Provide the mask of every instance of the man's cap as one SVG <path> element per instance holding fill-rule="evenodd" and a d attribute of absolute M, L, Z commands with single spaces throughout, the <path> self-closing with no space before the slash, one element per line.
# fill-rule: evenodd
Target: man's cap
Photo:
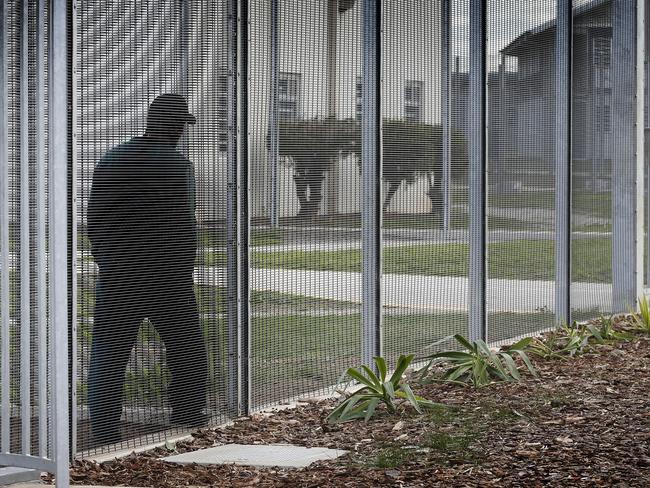
<path fill-rule="evenodd" d="M 148 113 L 148 125 L 161 125 L 172 120 L 182 121 L 191 124 L 196 124 L 196 117 L 189 113 L 188 104 L 184 97 L 178 94 L 166 93 L 156 97 L 150 105 Z"/>

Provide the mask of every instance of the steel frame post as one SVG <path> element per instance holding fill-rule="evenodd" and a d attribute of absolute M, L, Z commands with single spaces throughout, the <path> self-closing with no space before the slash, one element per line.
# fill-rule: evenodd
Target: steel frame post
<path fill-rule="evenodd" d="M 27 455 L 31 454 L 31 417 L 30 386 L 31 353 L 30 349 L 31 341 L 31 287 L 30 252 L 30 195 L 29 138 L 29 4 L 28 0 L 22 0 L 20 14 L 20 33 L 21 37 L 20 48 L 20 319 L 19 323 L 20 345 L 20 407 L 21 429 L 21 449 L 23 454 Z"/>
<path fill-rule="evenodd" d="M 572 128 L 572 85 L 573 13 L 572 0 L 557 0 L 556 59 L 556 107 L 555 186 L 556 238 L 555 244 L 556 266 L 555 301 L 555 320 L 557 324 L 569 324 L 571 320 L 571 228 Z"/>
<path fill-rule="evenodd" d="M 237 214 L 238 182 L 237 159 L 238 155 L 237 94 L 238 79 L 237 50 L 238 19 L 237 0 L 230 0 L 227 4 L 228 51 L 227 118 L 228 137 L 227 146 L 227 200 L 226 204 L 227 236 L 227 278 L 228 342 L 228 411 L 231 416 L 239 415 L 238 398 L 239 385 L 238 316 L 238 257 L 237 253 L 238 233 Z"/>
<path fill-rule="evenodd" d="M 612 101 L 614 138 L 617 142 L 617 162 L 616 171 L 612 171 L 612 272 L 613 312 L 622 312 L 636 306 L 637 300 L 643 290 L 643 150 L 644 146 L 643 121 L 643 65 L 645 46 L 644 0 L 620 0 L 612 3 Z"/>
<path fill-rule="evenodd" d="M 469 336 L 471 340 L 487 339 L 486 301 L 486 258 L 487 224 L 486 220 L 487 184 L 487 122 L 486 57 L 486 0 L 473 0 L 470 4 L 470 104 L 469 137 L 470 160 L 469 181 L 470 214 L 469 245 L 470 252 L 469 269 Z"/>
<path fill-rule="evenodd" d="M 381 240 L 382 218 L 382 120 L 381 97 L 382 69 L 382 1 L 370 0 L 363 0 L 363 63 L 362 67 L 363 77 L 362 91 L 364 95 L 362 101 L 362 201 L 362 351 L 362 362 L 367 365 L 373 365 L 372 357 L 382 354 L 382 253 Z"/>
<path fill-rule="evenodd" d="M 38 390 L 39 448 L 39 456 L 45 458 L 48 454 L 47 434 L 48 430 L 48 401 L 47 334 L 48 330 L 47 317 L 47 269 L 46 194 L 45 125 L 45 72 L 44 68 L 45 58 L 45 31 L 46 0 L 37 0 L 36 50 L 36 94 L 35 98 L 36 162 L 36 269 L 36 311 L 38 342 Z"/>
<path fill-rule="evenodd" d="M 452 15 L 451 0 L 441 0 L 441 108 L 442 130 L 442 165 L 443 227 L 444 231 L 448 232 L 450 228 L 451 204 L 450 192 L 451 176 L 451 132 L 452 128 L 451 105 L 451 27 Z"/>
<path fill-rule="evenodd" d="M 190 0 L 180 0 L 181 4 L 180 27 L 181 25 L 180 41 L 181 45 L 180 54 L 180 63 L 179 84 L 180 93 L 187 99 L 189 95 L 189 85 L 188 81 L 189 75 L 189 65 L 190 27 Z"/>
<path fill-rule="evenodd" d="M 0 381 L 2 385 L 10 385 L 10 320 L 9 267 L 10 263 L 9 216 L 9 183 L 8 120 L 8 38 L 7 31 L 9 27 L 7 22 L 8 10 L 7 2 L 1 2 L 0 7 L 0 318 L 1 322 L 0 327 Z M 3 386 L 0 404 L 0 451 L 7 454 L 10 449 L 10 393 L 9 388 Z"/>
<path fill-rule="evenodd" d="M 326 83 L 327 99 L 327 117 L 334 121 L 337 117 L 337 113 L 338 97 L 337 90 L 338 68 L 337 64 L 338 36 L 339 0 L 327 0 L 327 29 L 326 52 L 327 79 Z M 329 170 L 328 187 L 328 191 L 324 199 L 324 210 L 326 214 L 334 215 L 338 213 L 339 203 L 340 174 L 339 170 L 340 156 L 338 154 L 331 162 L 331 169 Z"/>
<path fill-rule="evenodd" d="M 637 272 L 636 283 L 638 291 L 637 298 L 644 293 L 643 267 L 644 251 L 644 196 L 643 181 L 645 170 L 646 141 L 645 136 L 645 91 L 646 75 L 645 62 L 647 54 L 647 35 L 646 16 L 647 0 L 637 0 L 636 17 L 636 63 L 635 67 L 636 81 L 636 104 L 637 108 L 635 125 L 636 139 L 635 149 L 636 165 L 637 195 L 637 208 L 639 212 L 636 216 L 636 251 L 638 259 L 636 268 Z"/>
<path fill-rule="evenodd" d="M 67 172 L 68 190 L 68 262 L 69 284 L 68 303 L 69 341 L 68 345 L 69 357 L 68 367 L 69 371 L 69 415 L 70 435 L 69 446 L 71 456 L 76 454 L 77 444 L 77 433 L 78 411 L 77 392 L 78 370 L 77 363 L 78 353 L 77 330 L 78 319 L 77 310 L 78 268 L 77 257 L 78 227 L 77 196 L 77 170 L 78 164 L 77 146 L 78 108 L 77 71 L 77 0 L 67 0 L 68 9 L 67 16 L 69 36 L 67 50 L 68 54 L 67 63 L 68 78 L 67 93 L 67 120 L 68 124 L 67 143 L 67 151 L 68 167 Z"/>
<path fill-rule="evenodd" d="M 68 414 L 69 410 L 68 343 L 68 165 L 68 128 L 66 124 L 61 124 L 59 117 L 68 113 L 68 77 L 67 14 L 68 2 L 64 0 L 52 0 L 51 9 L 49 55 L 49 102 L 50 108 L 49 113 L 53 115 L 49 118 L 50 152 L 49 177 L 50 257 L 50 276 L 49 289 L 51 300 L 52 359 L 53 411 L 52 433 L 54 441 L 54 456 L 57 484 L 67 487 L 69 483 L 69 425 Z"/>
<path fill-rule="evenodd" d="M 270 31 L 271 37 L 270 41 L 271 59 L 270 58 L 271 72 L 270 103 L 269 118 L 269 152 L 271 183 L 270 208 L 271 226 L 276 229 L 279 224 L 279 182 L 278 178 L 279 152 L 279 122 L 278 99 L 279 61 L 279 0 L 270 0 Z"/>
<path fill-rule="evenodd" d="M 229 359 L 232 375 L 229 396 L 231 412 L 240 415 L 247 415 L 251 409 L 250 372 L 250 252 L 249 246 L 250 226 L 250 172 L 248 108 L 249 64 L 248 50 L 249 42 L 249 5 L 247 0 L 229 0 L 230 53 L 229 60 L 229 75 L 231 79 L 229 85 L 229 152 L 234 151 L 235 158 L 229 158 L 228 179 L 228 240 L 227 259 L 228 263 Z"/>

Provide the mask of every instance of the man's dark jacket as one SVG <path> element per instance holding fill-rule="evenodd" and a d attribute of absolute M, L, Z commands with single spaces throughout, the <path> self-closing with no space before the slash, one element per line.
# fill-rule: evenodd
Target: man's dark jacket
<path fill-rule="evenodd" d="M 107 152 L 94 169 L 92 188 L 88 206 L 87 226 L 93 255 L 100 268 L 100 272 L 116 272 L 120 274 L 174 279 L 192 272 L 197 246 L 197 230 L 195 212 L 195 184 L 192 163 L 173 147 L 147 137 L 137 137 L 115 147 Z"/>

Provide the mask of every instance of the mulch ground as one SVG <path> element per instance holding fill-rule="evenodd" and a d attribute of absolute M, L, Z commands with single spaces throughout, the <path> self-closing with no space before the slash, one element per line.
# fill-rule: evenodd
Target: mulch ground
<path fill-rule="evenodd" d="M 160 449 L 101 464 L 83 460 L 75 464 L 71 471 L 73 483 L 89 484 L 171 487 L 192 486 L 247 487 L 459 487 L 561 487 L 588 486 L 618 487 L 650 486 L 650 339 L 641 337 L 634 341 L 594 347 L 592 351 L 572 359 L 561 361 L 534 360 L 540 379 L 529 376 L 521 383 L 497 384 L 476 390 L 460 386 L 436 384 L 416 388 L 416 393 L 448 406 L 420 416 L 406 407 L 393 417 L 381 410 L 371 421 L 329 425 L 324 421 L 335 402 L 306 403 L 294 409 L 280 411 L 271 416 L 258 414 L 236 421 L 233 426 L 199 431 L 189 441 L 177 443 L 173 452 L 178 453 L 229 443 L 271 444 L 288 443 L 311 447 L 316 446 L 350 450 L 350 454 L 336 461 L 315 464 L 306 469 L 259 469 L 235 466 L 204 467 L 167 464 L 158 458 L 172 454 L 169 449 Z"/>

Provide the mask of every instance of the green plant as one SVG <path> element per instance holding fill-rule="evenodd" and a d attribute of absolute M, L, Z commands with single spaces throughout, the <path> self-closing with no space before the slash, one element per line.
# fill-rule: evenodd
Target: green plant
<path fill-rule="evenodd" d="M 589 339 L 594 336 L 586 326 L 578 325 L 575 321 L 571 326 L 564 324 L 556 330 L 549 333 L 543 340 L 534 338 L 528 347 L 528 351 L 532 354 L 545 359 L 562 359 L 583 353 L 589 344 Z"/>
<path fill-rule="evenodd" d="M 639 313 L 637 314 L 631 311 L 633 319 L 634 329 L 647 333 L 650 333 L 650 305 L 646 296 L 644 295 L 639 298 Z"/>
<path fill-rule="evenodd" d="M 484 341 L 480 340 L 471 342 L 458 333 L 454 337 L 458 343 L 464 347 L 467 351 L 444 351 L 427 357 L 429 363 L 421 371 L 422 376 L 425 376 L 433 365 L 442 362 L 451 364 L 451 368 L 446 371 L 440 380 L 446 382 L 469 384 L 475 387 L 481 387 L 496 381 L 518 381 L 522 378 L 514 357 L 519 356 L 532 375 L 537 376 L 537 372 L 530 361 L 525 351 L 532 341 L 532 338 L 525 338 L 503 351 L 492 351 Z"/>
<path fill-rule="evenodd" d="M 396 413 L 396 401 L 400 399 L 408 401 L 420 414 L 426 408 L 433 408 L 438 405 L 414 394 L 410 386 L 402 380 L 402 376 L 413 359 L 413 355 L 400 355 L 394 372 L 389 379 L 385 358 L 375 356 L 374 361 L 377 368 L 378 375 L 365 365 L 361 365 L 361 370 L 350 368 L 346 371 L 346 375 L 364 386 L 343 400 L 327 417 L 329 423 L 344 422 L 362 418 L 367 422 L 373 415 L 378 405 L 382 402 L 390 413 Z"/>
<path fill-rule="evenodd" d="M 369 464 L 372 466 L 384 469 L 392 469 L 397 468 L 410 459 L 413 455 L 413 453 L 406 449 L 399 447 L 391 446 L 383 449 L 379 452 L 374 460 Z"/>
<path fill-rule="evenodd" d="M 616 330 L 614 324 L 613 316 L 607 317 L 601 315 L 601 316 L 597 324 L 590 324 L 586 325 L 586 328 L 597 343 L 602 344 L 616 341 L 627 340 L 631 338 L 630 334 Z"/>

